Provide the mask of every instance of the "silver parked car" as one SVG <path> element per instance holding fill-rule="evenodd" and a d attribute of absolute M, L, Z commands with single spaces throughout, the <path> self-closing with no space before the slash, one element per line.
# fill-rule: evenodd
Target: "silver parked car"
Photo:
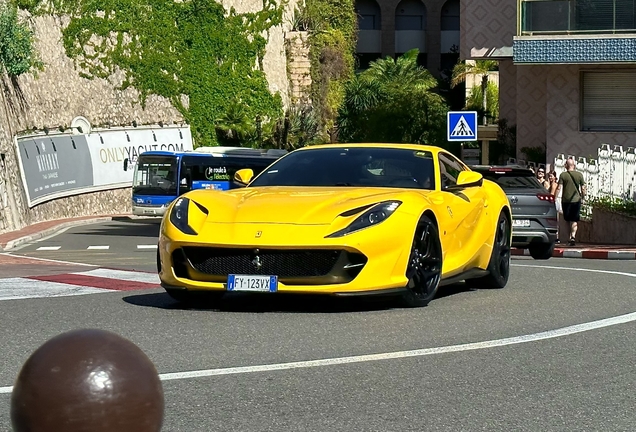
<path fill-rule="evenodd" d="M 507 195 L 512 209 L 513 225 L 513 232 L 512 247 L 527 248 L 534 259 L 548 259 L 552 256 L 557 237 L 557 213 L 554 198 L 538 181 L 530 169 L 519 166 L 496 166 L 474 165 L 471 169 L 481 173 L 485 178 L 498 183 Z"/>

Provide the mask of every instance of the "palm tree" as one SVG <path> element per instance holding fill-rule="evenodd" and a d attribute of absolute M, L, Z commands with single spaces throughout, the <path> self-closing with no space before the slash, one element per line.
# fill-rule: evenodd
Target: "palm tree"
<path fill-rule="evenodd" d="M 434 88 L 438 84 L 436 80 L 428 70 L 418 65 L 417 60 L 419 53 L 419 49 L 413 49 L 408 51 L 396 59 L 389 57 L 379 59 L 371 63 L 369 68 L 361 75 L 366 79 L 381 85 L 392 83 L 398 84 L 403 87 L 414 87 L 418 90 L 425 91 Z"/>
<path fill-rule="evenodd" d="M 488 106 L 487 105 L 487 93 L 489 72 L 496 70 L 498 66 L 498 62 L 494 60 L 476 60 L 474 64 L 470 63 L 462 62 L 457 63 L 453 69 L 451 81 L 451 88 L 453 88 L 460 83 L 465 82 L 468 75 L 482 75 L 481 85 L 482 103 L 482 107 L 484 112 L 483 123 L 485 126 L 487 123 L 487 119 L 486 114 Z"/>
<path fill-rule="evenodd" d="M 372 62 L 369 68 L 355 77 L 346 84 L 344 102 L 339 108 L 338 119 L 339 137 L 345 142 L 416 142 L 441 143 L 448 107 L 443 98 L 435 91 L 438 83 L 430 72 L 417 64 L 418 50 L 414 48 L 396 59 L 388 57 Z"/>

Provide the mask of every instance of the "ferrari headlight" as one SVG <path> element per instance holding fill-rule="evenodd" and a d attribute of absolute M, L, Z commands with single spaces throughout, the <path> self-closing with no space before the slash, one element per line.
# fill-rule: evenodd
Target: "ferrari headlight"
<path fill-rule="evenodd" d="M 171 210 L 170 215 L 170 222 L 177 228 L 181 231 L 186 234 L 192 235 L 196 235 L 196 232 L 189 226 L 188 221 L 188 216 L 190 201 L 188 198 L 178 198 Z"/>
<path fill-rule="evenodd" d="M 356 218 L 350 225 L 345 228 L 327 236 L 327 238 L 338 237 L 344 236 L 352 233 L 378 224 L 389 218 L 402 203 L 401 201 L 387 201 L 375 205 Z"/>

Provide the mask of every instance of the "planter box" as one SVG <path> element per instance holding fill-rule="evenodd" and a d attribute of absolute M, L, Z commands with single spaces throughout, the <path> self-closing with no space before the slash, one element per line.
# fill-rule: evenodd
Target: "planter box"
<path fill-rule="evenodd" d="M 623 245 L 636 244 L 636 217 L 621 214 L 597 208 L 593 208 L 592 213 L 592 229 L 590 243 L 605 244 L 619 244 Z M 584 241 L 581 237 L 580 242 Z M 579 236 L 577 235 L 577 241 Z"/>

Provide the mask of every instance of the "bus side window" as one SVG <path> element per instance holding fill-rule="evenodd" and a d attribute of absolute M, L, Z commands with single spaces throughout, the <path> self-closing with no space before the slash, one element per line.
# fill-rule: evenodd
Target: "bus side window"
<path fill-rule="evenodd" d="M 180 175 L 180 185 L 179 183 L 180 191 L 180 195 L 192 189 L 192 179 L 190 171 L 190 168 L 186 166 L 185 162 L 182 162 L 181 166 Z"/>

